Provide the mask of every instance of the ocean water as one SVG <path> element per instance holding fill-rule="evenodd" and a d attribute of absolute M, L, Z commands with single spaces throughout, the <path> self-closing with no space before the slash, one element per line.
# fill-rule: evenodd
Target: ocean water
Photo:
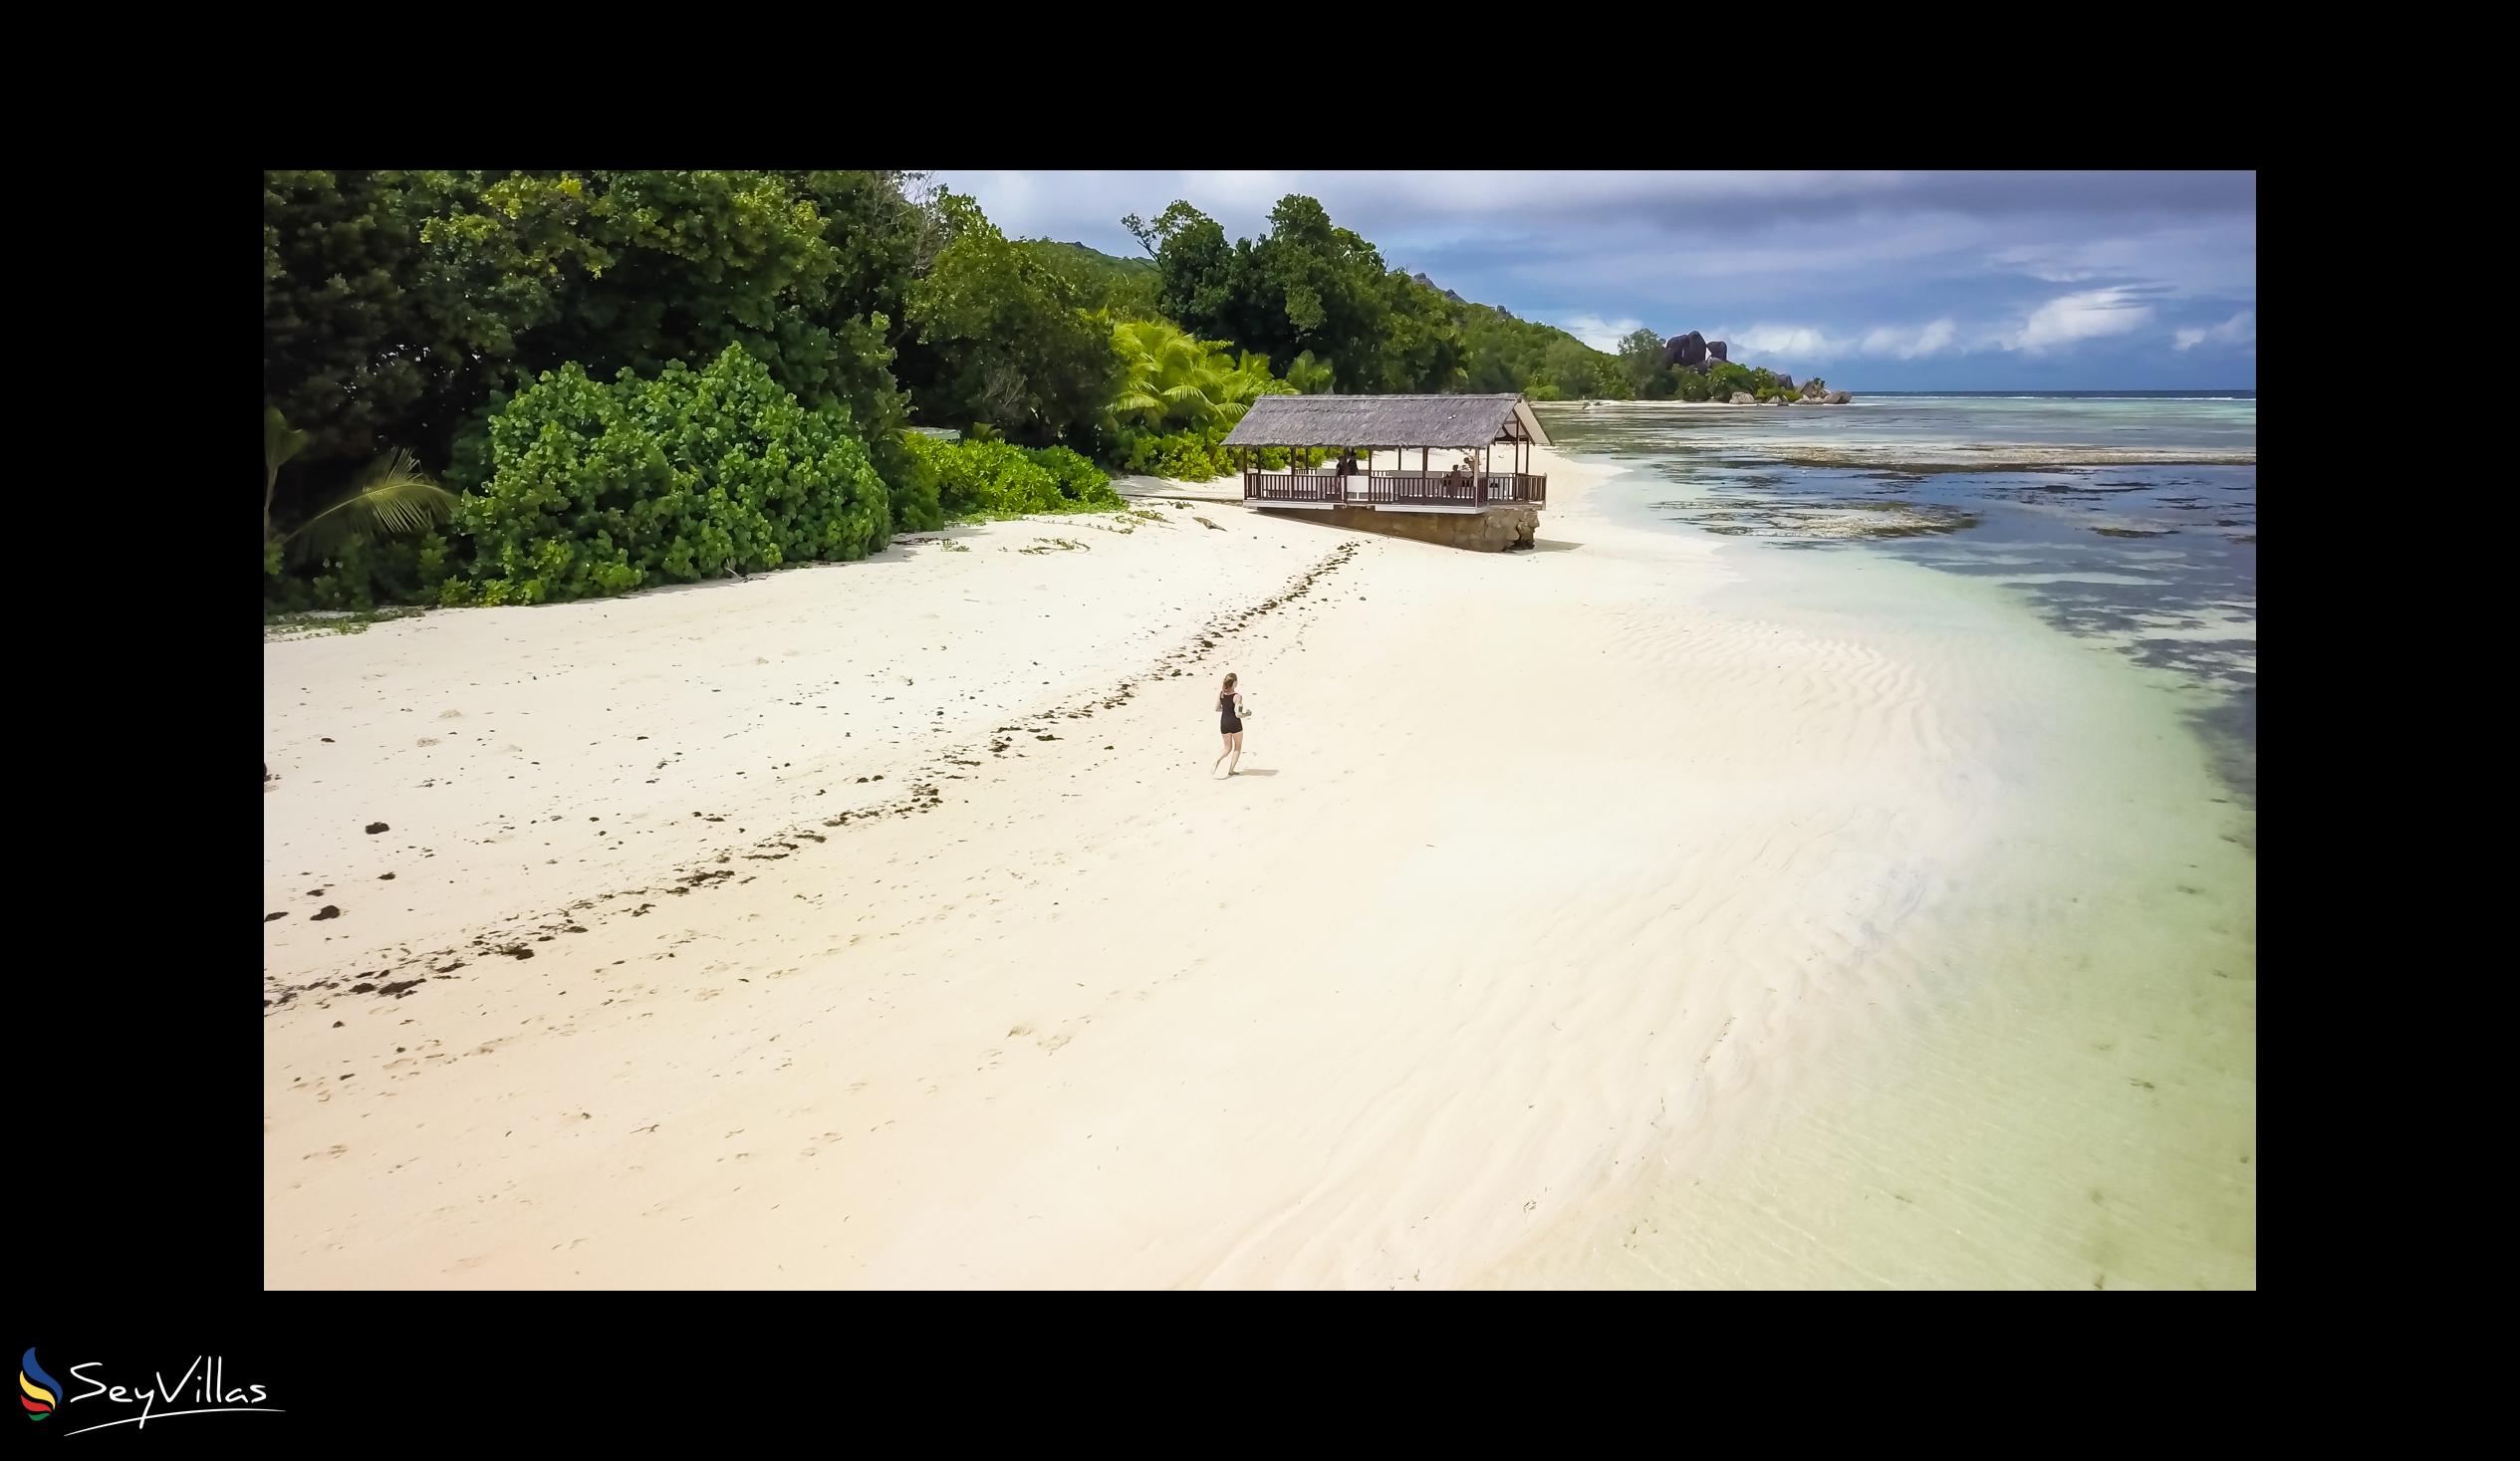
<path fill-rule="evenodd" d="M 1642 402 L 1543 405 L 1540 418 L 1562 451 L 1618 461 L 1630 469 L 1602 505 L 1616 515 L 1757 541 L 1780 550 L 1891 554 L 1941 571 L 1986 579 L 2021 597 L 2058 628 L 2128 657 L 2178 698 L 2234 801 L 2255 807 L 2255 624 L 2256 487 L 2254 391 L 2217 392 L 1867 394 L 1842 407 L 1714 407 Z"/>
<path fill-rule="evenodd" d="M 1973 824 L 1964 859 L 1924 875 L 1911 902 L 1865 922 L 1861 941 L 1782 979 L 1774 997 L 1812 1030 L 1785 1096 L 1763 1096 L 1765 1049 L 1713 1119 L 1496 1276 L 1512 1287 L 2255 1288 L 2254 399 L 2142 396 L 1872 396 L 1845 407 L 1707 407 L 1631 403 L 1541 408 L 1559 450 L 1624 468 L 1591 494 L 1592 508 L 1639 526 L 1737 539 L 1742 575 L 1711 602 L 1833 641 L 1868 642 L 1949 684 L 2021 686 L 2001 726 L 1954 761 L 1955 804 L 1999 787 L 2004 816 Z M 1828 910 L 1796 907 L 1780 913 L 1802 938 Z M 1928 712 L 1902 722 L 1938 734 Z"/>

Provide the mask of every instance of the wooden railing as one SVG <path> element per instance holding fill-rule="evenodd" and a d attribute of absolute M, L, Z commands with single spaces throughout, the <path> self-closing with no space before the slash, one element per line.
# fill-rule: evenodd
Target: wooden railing
<path fill-rule="evenodd" d="M 1497 473 L 1483 479 L 1420 471 L 1357 473 L 1343 477 L 1331 472 L 1307 471 L 1280 473 L 1246 470 L 1243 496 L 1247 503 L 1265 504 L 1356 505 L 1470 509 L 1490 504 L 1511 503 L 1545 506 L 1547 481 L 1544 474 Z"/>

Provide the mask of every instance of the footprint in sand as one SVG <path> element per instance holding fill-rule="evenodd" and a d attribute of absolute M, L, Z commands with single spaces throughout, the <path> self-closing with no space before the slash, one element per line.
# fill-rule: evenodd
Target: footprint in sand
<path fill-rule="evenodd" d="M 1059 1049 L 1072 1041 L 1074 1035 L 1066 1033 L 1062 1033 L 1044 1039 L 1040 1043 L 1045 1052 L 1055 1053 Z"/>
<path fill-rule="evenodd" d="M 453 719 L 462 718 L 462 712 L 453 709 L 449 709 L 441 712 L 438 718 L 443 719 Z"/>

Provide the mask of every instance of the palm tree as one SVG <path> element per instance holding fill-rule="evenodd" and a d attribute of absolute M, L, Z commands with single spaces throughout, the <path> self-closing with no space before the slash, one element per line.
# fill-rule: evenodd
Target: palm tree
<path fill-rule="evenodd" d="M 1175 421 L 1197 422 L 1212 413 L 1212 403 L 1205 388 L 1213 378 L 1205 347 L 1176 327 L 1161 321 L 1131 321 L 1115 326 L 1113 342 L 1125 367 L 1124 383 L 1110 406 L 1117 420 L 1156 432 Z"/>
<path fill-rule="evenodd" d="M 398 448 L 385 453 L 332 503 L 316 513 L 284 539 L 291 556 L 301 561 L 335 559 L 354 544 L 420 533 L 449 518 L 459 503 L 457 495 L 427 478 L 409 452 Z"/>
<path fill-rule="evenodd" d="M 1165 321 L 1132 321 L 1116 326 L 1113 341 L 1126 368 L 1125 383 L 1109 408 L 1115 422 L 1152 431 L 1230 427 L 1259 395 L 1289 392 L 1290 388 L 1271 373 L 1267 358 L 1246 353 L 1232 360 L 1223 344 L 1200 341 Z"/>
<path fill-rule="evenodd" d="M 1307 350 L 1291 362 L 1285 375 L 1286 382 L 1298 393 L 1307 394 L 1328 393 L 1334 386 L 1334 370 L 1328 364 L 1317 360 L 1312 351 Z"/>
<path fill-rule="evenodd" d="M 1263 395 L 1298 393 L 1296 387 L 1272 373 L 1268 357 L 1245 352 L 1239 358 L 1233 369 L 1225 373 L 1213 395 L 1220 421 L 1228 426 L 1240 420 L 1253 402 Z"/>

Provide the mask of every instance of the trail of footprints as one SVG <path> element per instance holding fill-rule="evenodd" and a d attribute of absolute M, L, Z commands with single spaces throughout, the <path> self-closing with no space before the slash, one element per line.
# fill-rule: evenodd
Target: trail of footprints
<path fill-rule="evenodd" d="M 341 993 L 404 999 L 432 979 L 457 979 L 471 961 L 502 957 L 522 961 L 535 957 L 534 944 L 589 930 L 576 916 L 620 899 L 680 896 L 730 881 L 750 881 L 730 864 L 736 860 L 782 860 L 803 851 L 802 843 L 825 844 L 829 836 L 809 826 L 763 837 L 746 852 L 721 851 L 710 865 L 677 875 L 665 884 L 608 893 L 570 903 L 563 912 L 531 926 L 475 935 L 466 945 L 417 955 L 403 948 L 399 961 L 363 974 L 333 976 L 293 985 L 266 976 L 265 1014 L 295 1006 L 302 998 L 319 1010 Z M 1090 719 L 1097 710 L 1114 710 L 1131 702 L 1143 681 L 1181 677 L 1224 645 L 1219 640 L 1309 596 L 1321 581 L 1350 562 L 1362 545 L 1352 542 L 1337 547 L 1275 596 L 1251 608 L 1218 615 L 1191 636 L 1191 642 L 1158 659 L 1150 670 L 1096 699 L 1054 709 L 1033 718 L 1034 723 L 999 726 L 985 748 L 949 747 L 936 758 L 944 766 L 978 768 L 982 748 L 991 759 L 1025 756 L 1014 738 L 1027 735 L 1037 742 L 1061 741 L 1052 723 Z M 937 780 L 974 780 L 964 772 L 914 771 L 905 796 L 819 819 L 819 829 L 833 829 L 932 811 L 945 801 Z M 625 910 L 634 918 L 654 910 L 656 903 L 644 900 Z M 886 780 L 881 773 L 856 779 L 870 786 Z M 1070 1038 L 1060 1035 L 1042 1043 L 1053 1051 Z"/>

